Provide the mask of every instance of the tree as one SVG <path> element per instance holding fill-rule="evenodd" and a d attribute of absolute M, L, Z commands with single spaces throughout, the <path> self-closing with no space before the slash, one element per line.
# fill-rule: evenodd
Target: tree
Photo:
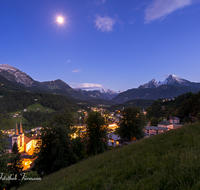
<path fill-rule="evenodd" d="M 1 177 L 6 176 L 10 175 L 9 174 L 8 166 L 7 165 L 9 162 L 9 155 L 10 154 L 6 153 L 6 149 L 8 145 L 6 141 L 6 137 L 2 132 L 0 129 L 0 174 L 1 172 L 0 176 L 0 178 L 3 172 L 3 176 Z M 2 189 L 6 187 L 9 183 L 9 181 L 3 180 L 0 179 L 0 189 Z"/>
<path fill-rule="evenodd" d="M 91 111 L 89 114 L 87 120 L 87 134 L 89 139 L 88 140 L 88 153 L 93 155 L 98 154 L 103 152 L 107 145 L 106 128 L 104 124 L 105 124 L 104 118 L 102 117 L 100 113 Z"/>
<path fill-rule="evenodd" d="M 21 173 L 23 168 L 21 159 L 21 155 L 20 155 L 18 147 L 16 142 L 15 141 L 12 147 L 12 154 L 10 156 L 10 163 L 9 168 L 10 174 L 11 174 L 13 178 L 17 177 L 17 180 L 11 180 L 10 183 L 9 187 L 17 186 L 18 188 L 21 179 L 22 177 Z"/>
<path fill-rule="evenodd" d="M 55 125 L 60 126 L 60 125 L 64 126 L 69 129 L 70 129 L 70 125 L 71 127 L 74 123 L 74 119 L 75 121 L 74 115 L 70 112 L 65 110 L 63 113 L 58 113 L 55 115 L 54 116 L 50 121 L 49 124 L 51 125 Z"/>
<path fill-rule="evenodd" d="M 152 116 L 150 120 L 150 125 L 153 126 L 157 126 L 158 122 L 159 123 L 157 118 L 156 118 Z M 162 120 L 161 119 L 161 121 L 162 121 Z"/>
<path fill-rule="evenodd" d="M 167 120 L 165 117 L 160 117 L 158 120 L 158 124 L 162 122 L 164 119 Z"/>
<path fill-rule="evenodd" d="M 122 113 L 123 115 L 122 121 L 118 130 L 118 134 L 123 138 L 127 138 L 130 140 L 135 137 L 137 139 L 139 139 L 143 137 L 144 135 L 143 129 L 146 124 L 146 119 L 143 113 L 141 113 L 140 108 L 130 107 L 127 108 L 126 107 Z"/>
<path fill-rule="evenodd" d="M 76 137 L 78 138 L 72 139 L 73 149 L 73 151 L 78 160 L 80 160 L 86 157 L 87 157 L 86 151 L 85 149 L 85 145 L 83 141 L 82 141 L 80 137 Z"/>
<path fill-rule="evenodd" d="M 41 137 L 42 143 L 41 147 L 40 148 L 40 152 L 38 153 L 38 157 L 35 161 L 35 167 L 38 173 L 51 173 L 60 169 L 68 166 L 72 164 L 76 163 L 77 160 L 75 155 L 73 152 L 72 143 L 69 136 L 70 132 L 69 131 L 69 127 L 68 127 L 61 125 L 60 126 L 54 125 L 52 126 L 48 125 L 43 128 Z"/>
<path fill-rule="evenodd" d="M 78 159 L 76 155 L 74 154 L 73 149 L 73 142 L 72 144 L 70 133 L 71 135 L 71 126 L 73 122 L 73 115 L 69 112 L 63 112 L 65 113 L 56 114 L 53 118 L 49 123 L 43 124 L 45 125 L 41 131 L 41 138 L 42 144 L 39 148 L 39 151 L 37 148 L 38 155 L 37 159 L 35 161 L 35 168 L 38 173 L 44 172 L 42 173 L 51 173 L 60 169 L 68 166 L 77 162 Z"/>
<path fill-rule="evenodd" d="M 197 116 L 196 116 L 199 121 L 200 121 L 200 113 L 198 113 Z"/>
<path fill-rule="evenodd" d="M 18 180 L 11 180 L 10 183 L 10 187 L 17 186 L 19 186 L 20 180 L 22 176 L 21 177 L 22 168 L 23 170 L 22 164 L 21 157 L 19 152 L 17 143 L 15 141 L 12 148 L 12 151 L 10 163 L 9 168 L 10 173 L 14 179 L 16 175 Z"/>
<path fill-rule="evenodd" d="M 16 155 L 19 154 L 18 146 L 16 142 L 15 141 L 12 147 L 12 153 Z"/>

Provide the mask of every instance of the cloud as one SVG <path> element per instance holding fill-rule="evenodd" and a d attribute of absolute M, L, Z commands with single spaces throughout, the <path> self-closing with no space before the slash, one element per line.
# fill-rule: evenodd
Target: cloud
<path fill-rule="evenodd" d="M 73 60 L 67 60 L 66 63 L 70 63 L 74 61 Z"/>
<path fill-rule="evenodd" d="M 102 3 L 105 3 L 106 1 L 107 0 L 102 0 Z"/>
<path fill-rule="evenodd" d="M 157 19 L 162 18 L 163 18 L 174 11 L 178 9 L 180 9 L 186 6 L 187 6 L 191 5 L 193 0 L 153 0 L 153 2 L 146 8 L 145 13 L 145 18 L 144 16 L 145 23 L 148 23 Z"/>
<path fill-rule="evenodd" d="M 76 88 L 87 89 L 91 89 L 102 88 L 104 87 L 100 84 L 88 83 L 83 83 L 81 84 L 76 84 Z"/>
<path fill-rule="evenodd" d="M 97 29 L 102 31 L 103 32 L 111 32 L 113 29 L 113 27 L 116 21 L 114 21 L 116 20 L 112 18 L 107 16 L 103 17 L 101 17 L 97 15 L 95 21 L 94 19 L 95 25 L 96 28 L 97 26 Z"/>
<path fill-rule="evenodd" d="M 72 71 L 72 73 L 76 73 L 82 71 L 79 69 Z"/>

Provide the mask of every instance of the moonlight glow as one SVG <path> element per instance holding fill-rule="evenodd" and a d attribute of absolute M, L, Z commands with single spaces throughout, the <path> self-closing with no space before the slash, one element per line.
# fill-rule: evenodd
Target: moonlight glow
<path fill-rule="evenodd" d="M 64 22 L 64 18 L 60 16 L 58 18 L 57 16 L 57 21 L 60 25 L 61 24 Z"/>

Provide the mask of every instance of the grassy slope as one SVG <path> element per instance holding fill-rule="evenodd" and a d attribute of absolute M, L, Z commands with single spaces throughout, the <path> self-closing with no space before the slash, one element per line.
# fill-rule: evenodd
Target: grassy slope
<path fill-rule="evenodd" d="M 38 103 L 35 103 L 31 105 L 26 108 L 28 112 L 29 111 L 37 111 L 39 110 L 35 109 L 37 108 L 41 109 L 39 111 L 43 112 L 46 112 L 47 110 L 45 109 L 48 109 L 49 114 L 50 113 L 54 112 L 56 111 L 47 107 L 45 107 Z M 21 110 L 19 111 L 11 112 L 10 114 L 11 118 L 15 113 L 19 113 L 17 114 L 21 115 L 23 114 L 23 111 Z"/>
<path fill-rule="evenodd" d="M 19 124 L 21 119 L 22 125 L 26 123 L 28 123 L 28 122 L 25 118 L 21 117 L 23 118 L 19 117 L 13 118 L 12 116 L 16 113 L 19 113 L 17 114 L 22 115 L 23 113 L 23 111 L 18 111 L 10 113 L 10 117 L 12 118 L 8 119 L 10 120 L 10 127 L 8 128 L 14 128 L 17 121 L 18 125 Z M 46 112 L 48 108 L 48 113 L 56 112 L 54 110 L 47 107 L 42 106 L 41 104 L 36 103 L 34 104 L 33 104 L 27 107 L 27 110 L 30 111 L 38 111 L 36 108 L 37 108 L 41 109 L 39 111 L 44 112 Z"/>
<path fill-rule="evenodd" d="M 34 104 L 33 104 L 27 107 L 26 109 L 29 111 L 37 111 L 39 110 L 35 109 L 37 108 L 41 109 L 39 111 L 44 112 L 47 112 L 48 110 L 48 113 L 56 112 L 54 110 L 47 107 L 42 106 L 41 104 L 36 103 Z"/>
<path fill-rule="evenodd" d="M 200 189 L 200 124 L 193 124 L 195 125 L 186 126 L 180 129 L 170 131 L 153 137 L 148 139 L 144 139 L 136 143 L 89 158 L 77 164 L 64 169 L 51 175 L 45 177 L 40 181 L 30 183 L 21 188 L 22 189 L 32 190 L 45 189 L 75 189 L 79 190 L 86 189 L 140 189 Z"/>

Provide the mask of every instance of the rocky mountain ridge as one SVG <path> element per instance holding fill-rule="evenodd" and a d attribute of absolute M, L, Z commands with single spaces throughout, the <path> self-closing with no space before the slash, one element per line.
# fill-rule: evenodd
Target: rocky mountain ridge
<path fill-rule="evenodd" d="M 196 88 L 200 88 L 200 83 L 191 82 L 187 80 L 177 76 L 173 74 L 171 74 L 165 79 L 166 80 L 162 82 L 160 81 L 158 82 L 154 79 L 153 79 L 147 83 L 143 85 L 141 85 L 137 88 L 157 88 L 162 85 L 166 85 L 181 86 L 187 86 Z"/>
<path fill-rule="evenodd" d="M 191 82 L 187 80 L 172 74 L 171 74 L 162 82 L 158 82 L 154 79 L 143 85 L 141 85 L 137 88 L 134 88 L 123 92 L 111 100 L 118 103 L 122 103 L 135 99 L 151 99 L 156 100 L 160 98 L 173 98 L 185 93 L 190 92 L 196 93 L 200 91 L 200 83 Z"/>
<path fill-rule="evenodd" d="M 27 88 L 28 90 L 36 92 L 46 92 L 60 94 L 64 95 L 68 97 L 80 99 L 84 100 L 97 99 L 103 99 L 110 100 L 115 97 L 118 93 L 113 91 L 109 89 L 104 89 L 92 91 L 77 90 L 72 88 L 66 83 L 60 79 L 49 81 L 40 82 L 38 81 L 33 80 L 30 76 L 16 68 L 7 64 L 0 64 L 0 75 L 13 82 L 21 85 Z"/>
<path fill-rule="evenodd" d="M 76 90 L 81 92 L 85 95 L 92 98 L 96 99 L 100 99 L 111 100 L 119 94 L 119 93 L 113 91 L 109 89 L 92 90 L 87 90 L 77 89 Z"/>
<path fill-rule="evenodd" d="M 7 64 L 0 64 L 0 75 L 4 77 L 13 82 L 15 82 L 19 84 L 23 85 L 27 87 L 31 87 L 34 83 L 35 82 L 30 76 L 16 68 L 11 66 Z"/>
<path fill-rule="evenodd" d="M 98 99 L 111 100 L 117 103 L 123 103 L 131 100 L 138 99 L 151 99 L 155 100 L 161 98 L 172 98 L 182 94 L 190 91 L 195 93 L 200 91 L 200 83 L 191 82 L 185 79 L 183 79 L 175 75 L 170 75 L 162 82 L 158 82 L 154 79 L 143 85 L 141 85 L 137 88 L 130 89 L 121 93 L 115 92 L 109 89 L 104 89 L 88 91 L 79 89 L 73 89 L 67 84 L 63 81 L 59 79 L 50 81 L 40 82 L 33 80 L 30 76 L 16 68 L 6 64 L 2 64 L 0 67 L 0 75 L 5 78 L 24 87 L 28 90 L 32 92 L 42 92 L 60 94 L 64 95 L 70 98 L 74 98 L 82 100 L 93 100 Z"/>

